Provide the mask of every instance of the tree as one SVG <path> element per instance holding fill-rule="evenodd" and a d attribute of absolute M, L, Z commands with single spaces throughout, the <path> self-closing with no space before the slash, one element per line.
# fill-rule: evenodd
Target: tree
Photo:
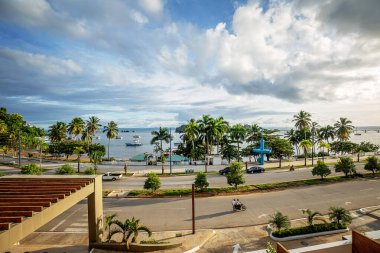
<path fill-rule="evenodd" d="M 293 120 L 291 121 L 295 122 L 295 127 L 300 131 L 304 133 L 305 135 L 304 139 L 306 139 L 306 132 L 309 128 L 311 125 L 311 114 L 307 112 L 301 110 L 299 113 L 293 116 Z"/>
<path fill-rule="evenodd" d="M 150 229 L 146 226 L 142 225 L 139 223 L 140 221 L 139 219 L 135 219 L 133 216 L 129 223 L 130 225 L 129 229 L 129 233 L 130 233 L 127 239 L 127 241 L 129 237 L 132 236 L 132 243 L 136 243 L 137 242 L 137 238 L 140 231 L 143 231 L 147 232 L 149 237 L 153 234 L 152 233 Z"/>
<path fill-rule="evenodd" d="M 322 181 L 324 177 L 326 177 L 331 174 L 331 171 L 326 164 L 322 161 L 317 161 L 317 165 L 312 169 L 312 175 L 314 176 L 316 175 L 321 176 Z"/>
<path fill-rule="evenodd" d="M 307 165 L 306 160 L 307 162 L 307 156 L 308 152 L 312 146 L 312 142 L 309 140 L 302 140 L 299 144 L 300 147 L 303 148 L 304 152 L 305 161 L 304 165 L 306 166 Z"/>
<path fill-rule="evenodd" d="M 279 160 L 279 168 L 281 168 L 281 162 L 284 157 L 290 157 L 293 153 L 293 149 L 290 142 L 287 140 L 276 137 L 270 141 L 268 145 L 272 148 L 272 153 L 271 153 L 273 157 Z"/>
<path fill-rule="evenodd" d="M 199 136 L 199 126 L 197 122 L 192 117 L 184 127 L 184 133 L 182 136 L 183 139 L 185 143 L 188 142 L 190 142 L 192 147 L 191 150 L 192 150 L 195 149 L 195 142 L 198 140 Z M 191 152 L 190 150 L 190 154 L 191 154 Z M 189 157 L 192 158 L 192 156 Z"/>
<path fill-rule="evenodd" d="M 349 211 L 344 208 L 340 207 L 330 207 L 328 214 L 331 221 L 336 223 L 339 225 L 347 225 L 351 223 L 352 222 L 352 218 Z"/>
<path fill-rule="evenodd" d="M 246 183 L 245 182 L 244 176 L 243 165 L 239 162 L 234 162 L 230 164 L 230 172 L 225 175 L 227 179 L 227 183 L 230 185 L 234 185 L 237 190 L 237 188 L 238 185 Z"/>
<path fill-rule="evenodd" d="M 340 159 L 335 166 L 335 172 L 343 172 L 347 178 L 349 173 L 350 174 L 356 173 L 355 166 L 354 162 L 353 162 L 352 158 L 348 157 L 342 157 L 338 158 Z"/>
<path fill-rule="evenodd" d="M 103 132 L 103 133 L 105 132 L 108 139 L 108 161 L 110 158 L 109 154 L 110 140 L 115 138 L 118 134 L 118 126 L 114 121 L 110 121 L 107 125 L 107 126 L 104 127 Z"/>
<path fill-rule="evenodd" d="M 108 228 L 108 233 L 107 242 L 110 242 L 111 238 L 112 234 L 111 236 L 111 226 L 114 222 L 115 220 L 113 219 L 117 217 L 117 214 L 113 214 L 111 215 L 106 215 L 105 218 L 105 224 Z"/>
<path fill-rule="evenodd" d="M 295 129 L 291 129 L 285 133 L 285 136 L 291 144 L 295 147 L 296 151 L 296 154 L 298 157 L 299 153 L 299 149 L 298 145 L 300 140 L 299 139 L 296 131 L 293 130 Z"/>
<path fill-rule="evenodd" d="M 332 142 L 330 146 L 331 146 L 331 150 L 336 153 L 342 153 L 340 154 L 348 153 L 352 153 L 358 150 L 358 144 L 352 142 L 346 141 L 335 141 L 333 142 Z"/>
<path fill-rule="evenodd" d="M 74 139 L 77 139 L 77 136 L 84 133 L 83 132 L 85 127 L 85 123 L 82 118 L 78 117 L 74 117 L 70 123 L 69 122 L 68 129 L 68 133 L 74 136 Z"/>
<path fill-rule="evenodd" d="M 149 172 L 148 175 L 147 179 L 145 181 L 144 185 L 144 189 L 155 191 L 160 188 L 161 184 L 159 177 L 153 172 Z"/>
<path fill-rule="evenodd" d="M 201 190 L 202 191 L 209 186 L 209 184 L 207 180 L 207 174 L 203 173 L 204 172 L 201 172 L 197 173 L 197 175 L 195 179 L 195 186 L 196 188 Z"/>
<path fill-rule="evenodd" d="M 94 165 L 94 168 L 97 174 L 97 169 L 98 167 L 96 166 L 102 162 L 102 152 L 97 150 L 96 150 L 92 152 L 90 158 L 91 156 L 91 159 Z"/>
<path fill-rule="evenodd" d="M 48 134 L 51 142 L 55 143 L 56 142 L 60 142 L 66 139 L 67 126 L 66 123 L 57 121 L 56 124 L 53 125 L 49 127 Z"/>
<path fill-rule="evenodd" d="M 166 163 L 166 159 L 165 155 L 161 155 L 160 160 L 162 167 L 162 176 L 164 173 L 164 164 Z"/>
<path fill-rule="evenodd" d="M 284 228 L 286 228 L 290 227 L 290 221 L 288 217 L 289 216 L 284 216 L 281 212 L 277 211 L 274 215 L 270 216 L 272 218 L 269 221 L 269 223 L 272 223 L 277 229 L 279 231 Z"/>
<path fill-rule="evenodd" d="M 169 129 L 160 127 L 158 131 L 153 131 L 150 133 L 154 136 L 153 137 L 151 140 L 151 144 L 154 144 L 159 141 L 160 145 L 160 149 L 161 153 L 160 156 L 163 157 L 163 148 L 162 146 L 163 142 L 168 143 L 170 142 L 172 138 L 169 133 Z M 164 163 L 162 163 L 162 175 L 164 172 Z"/>
<path fill-rule="evenodd" d="M 254 125 L 248 127 L 247 130 L 247 136 L 246 140 L 248 143 L 252 143 L 258 145 L 259 142 L 261 137 L 262 131 L 263 129 L 256 124 L 252 124 Z"/>
<path fill-rule="evenodd" d="M 238 159 L 240 156 L 238 150 L 236 146 L 232 145 L 229 143 L 225 144 L 224 144 L 220 151 L 220 152 L 222 155 L 222 159 L 227 159 L 228 163 L 230 163 L 232 159 L 234 159 L 238 160 Z"/>
<path fill-rule="evenodd" d="M 322 214 L 318 212 L 317 211 L 313 212 L 309 209 L 303 209 L 302 212 L 303 214 L 307 214 L 307 217 L 308 225 L 311 226 L 313 225 L 313 223 L 315 216 L 320 215 Z"/>
<path fill-rule="evenodd" d="M 343 118 L 341 117 L 334 125 L 334 127 L 336 131 L 336 135 L 340 141 L 348 141 L 350 137 L 350 135 L 353 131 L 354 130 L 354 126 L 350 124 L 353 122 L 347 119 L 348 118 Z"/>
<path fill-rule="evenodd" d="M 74 149 L 73 153 L 77 155 L 77 172 L 80 173 L 80 158 L 83 153 L 85 153 L 85 151 L 83 147 L 79 146 L 78 146 Z"/>
<path fill-rule="evenodd" d="M 318 135 L 321 139 L 326 141 L 328 144 L 330 139 L 331 140 L 333 141 L 335 137 L 335 130 L 333 126 L 328 125 L 324 127 L 321 127 L 318 131 Z"/>
<path fill-rule="evenodd" d="M 92 143 L 93 137 L 102 125 L 98 122 L 100 122 L 100 120 L 98 117 L 94 116 L 90 116 L 88 120 L 86 122 L 86 128 L 82 137 L 82 140 L 86 140 L 87 143 Z"/>
<path fill-rule="evenodd" d="M 323 149 L 327 148 L 328 151 L 330 149 L 330 145 L 328 143 L 321 141 L 319 144 L 319 148 L 322 148 L 322 160 L 324 161 L 325 154 L 325 150 Z"/>
<path fill-rule="evenodd" d="M 364 167 L 365 170 L 372 171 L 372 172 L 374 176 L 375 171 L 380 170 L 380 164 L 377 157 L 373 156 L 371 156 L 367 158 L 367 161 Z"/>
<path fill-rule="evenodd" d="M 244 142 L 243 141 L 245 140 L 247 133 L 246 127 L 245 129 L 242 124 L 236 124 L 230 128 L 230 137 L 232 141 L 232 142 L 237 143 L 237 150 L 239 155 L 238 157 L 238 161 L 240 161 L 240 148 L 239 144 Z"/>

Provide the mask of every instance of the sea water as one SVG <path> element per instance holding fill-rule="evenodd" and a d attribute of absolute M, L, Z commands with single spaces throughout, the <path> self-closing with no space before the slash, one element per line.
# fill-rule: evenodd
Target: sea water
<path fill-rule="evenodd" d="M 110 157 L 114 157 L 116 159 L 128 159 L 136 155 L 141 154 L 146 152 L 154 154 L 154 145 L 150 144 L 151 140 L 153 137 L 151 132 L 159 129 L 149 128 L 141 128 L 129 129 L 119 128 L 119 135 L 123 139 L 110 139 Z M 357 133 L 361 135 L 355 135 L 355 133 L 352 133 L 349 140 L 355 143 L 359 143 L 364 141 L 372 143 L 380 146 L 380 134 L 375 130 L 380 130 L 380 127 L 359 127 Z M 100 139 L 94 139 L 93 143 L 100 143 L 106 146 L 106 153 L 107 155 L 108 141 L 105 133 L 97 132 L 96 134 Z M 140 142 L 144 145 L 135 147 L 131 146 L 126 146 L 126 142 L 132 142 L 134 134 L 140 136 Z M 175 129 L 172 127 L 172 133 L 173 137 L 172 144 L 172 149 L 176 146 L 173 144 L 181 142 L 180 138 L 181 134 L 175 133 Z M 169 148 L 169 143 L 163 142 L 163 149 L 165 150 Z M 244 147 L 248 144 L 244 143 L 239 147 Z M 371 130 L 366 133 L 363 131 L 364 129 Z M 130 131 L 128 132 L 121 132 L 124 131 Z"/>

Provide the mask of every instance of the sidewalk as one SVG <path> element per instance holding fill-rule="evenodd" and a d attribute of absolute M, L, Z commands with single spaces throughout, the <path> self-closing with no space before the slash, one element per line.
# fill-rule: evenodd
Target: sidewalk
<path fill-rule="evenodd" d="M 152 239 L 159 241 L 182 242 L 182 247 L 176 249 L 160 251 L 166 253 L 176 253 L 185 252 L 204 244 L 198 251 L 192 252 L 207 253 L 231 253 L 234 245 L 239 244 L 241 248 L 238 252 L 246 252 L 263 249 L 265 248 L 267 242 L 276 243 L 269 239 L 266 229 L 266 225 L 255 225 L 257 226 L 242 227 L 223 229 L 214 229 L 197 230 L 195 235 L 191 235 L 191 231 L 175 231 L 159 232 L 153 233 Z M 20 245 L 13 248 L 12 253 L 37 252 L 44 253 L 42 252 L 56 253 L 71 252 L 76 253 L 83 252 L 87 252 L 87 243 L 88 237 L 87 233 L 68 233 L 51 232 L 47 233 L 34 233 L 21 241 Z M 366 214 L 362 214 L 356 210 L 351 211 L 354 220 L 349 229 L 354 229 L 360 232 L 366 232 L 376 230 L 380 230 L 380 206 L 375 206 L 364 210 Z M 291 249 L 331 242 L 342 240 L 342 236 L 351 234 L 350 231 L 346 233 L 337 234 L 284 242 L 285 247 Z M 292 226 L 299 226 L 306 225 L 306 219 L 297 219 L 292 221 Z M 141 232 L 138 240 L 146 240 L 147 236 Z M 112 251 L 94 250 L 94 252 L 101 253 L 110 252 Z"/>

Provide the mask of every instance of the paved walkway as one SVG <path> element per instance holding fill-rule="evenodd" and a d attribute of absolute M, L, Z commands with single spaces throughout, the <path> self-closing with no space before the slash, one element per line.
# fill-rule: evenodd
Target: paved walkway
<path fill-rule="evenodd" d="M 225 229 L 205 230 L 197 230 L 195 235 L 191 235 L 191 231 L 158 232 L 153 234 L 152 238 L 158 241 L 182 242 L 183 246 L 176 249 L 160 251 L 166 253 L 174 253 L 185 252 L 203 244 L 203 246 L 196 252 L 205 253 L 228 253 L 232 252 L 234 245 L 238 244 L 241 248 L 238 252 L 248 252 L 265 248 L 266 243 L 269 241 L 276 244 L 269 239 L 265 225 L 254 226 Z M 11 253 L 38 252 L 60 253 L 67 252 L 72 252 L 77 253 L 87 251 L 87 233 L 64 233 L 51 232 L 47 233 L 34 233 L 21 241 L 20 245 L 13 248 Z M 356 210 L 351 212 L 353 218 L 353 222 L 350 227 L 360 232 L 366 232 L 376 230 L 380 230 L 380 205 L 364 209 L 365 215 Z M 286 248 L 291 249 L 331 242 L 341 240 L 343 235 L 351 234 L 348 232 L 334 235 L 323 236 L 306 239 L 283 242 Z M 292 220 L 292 226 L 299 226 L 307 224 L 305 219 Z M 140 233 L 139 240 L 146 240 L 146 235 Z M 95 250 L 94 252 L 103 253 L 112 251 Z"/>

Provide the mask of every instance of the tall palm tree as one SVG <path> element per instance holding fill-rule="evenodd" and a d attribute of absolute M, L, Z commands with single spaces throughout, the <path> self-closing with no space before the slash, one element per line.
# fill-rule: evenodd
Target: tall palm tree
<path fill-rule="evenodd" d="M 66 123 L 57 121 L 59 122 L 57 122 L 51 126 L 49 126 L 48 134 L 51 142 L 53 142 L 53 143 L 62 141 L 67 138 L 66 137 L 67 127 Z"/>
<path fill-rule="evenodd" d="M 318 130 L 318 135 L 321 139 L 326 141 L 328 144 L 330 139 L 331 140 L 333 141 L 335 137 L 335 130 L 333 126 L 329 125 L 322 127 Z"/>
<path fill-rule="evenodd" d="M 298 157 L 299 153 L 299 149 L 298 145 L 299 143 L 299 139 L 297 133 L 294 129 L 292 129 L 288 130 L 285 134 L 285 138 L 287 138 L 291 144 L 295 147 L 296 151 L 296 155 L 298 155 L 295 157 Z"/>
<path fill-rule="evenodd" d="M 83 133 L 85 127 L 85 123 L 82 118 L 78 117 L 76 117 L 69 123 L 68 128 L 68 133 L 74 136 L 74 139 L 77 139 L 77 136 Z"/>
<path fill-rule="evenodd" d="M 184 142 L 191 142 L 192 147 L 192 151 L 195 147 L 195 142 L 199 137 L 199 125 L 193 118 L 188 121 L 189 122 L 185 125 L 183 137 Z"/>
<path fill-rule="evenodd" d="M 340 141 L 345 141 L 349 140 L 350 136 L 354 129 L 354 126 L 350 124 L 353 122 L 351 121 L 346 118 L 341 117 L 334 125 L 334 127 L 336 131 L 336 135 Z"/>
<path fill-rule="evenodd" d="M 311 137 L 312 147 L 312 167 L 314 164 L 314 155 L 315 151 L 314 150 L 315 145 L 318 141 L 318 131 L 320 126 L 319 125 L 317 122 L 312 122 L 310 126 L 311 126 L 310 128 L 312 139 Z"/>
<path fill-rule="evenodd" d="M 239 148 L 240 148 L 239 144 L 243 142 L 245 140 L 247 133 L 247 131 L 242 124 L 236 124 L 230 128 L 230 136 L 233 142 L 237 143 L 238 153 L 238 162 L 240 159 L 240 153 Z"/>
<path fill-rule="evenodd" d="M 209 115 L 202 115 L 202 119 L 201 119 L 197 121 L 199 125 L 200 131 L 200 139 L 204 142 L 206 147 L 205 158 L 205 173 L 207 173 L 208 158 L 209 150 L 209 146 L 212 139 L 212 134 L 213 130 L 211 126 L 212 126 L 214 119 Z"/>
<path fill-rule="evenodd" d="M 163 142 L 168 143 L 171 141 L 172 137 L 170 136 L 168 128 L 164 128 L 160 127 L 158 131 L 153 131 L 150 133 L 154 136 L 153 137 L 151 140 L 151 144 L 155 144 L 158 140 L 160 142 L 161 158 L 163 155 L 163 150 L 162 146 Z M 162 174 L 164 174 L 164 165 L 162 162 Z"/>
<path fill-rule="evenodd" d="M 118 134 L 118 125 L 113 121 L 112 121 L 108 123 L 107 126 L 104 127 L 103 132 L 103 133 L 106 132 L 106 135 L 108 139 L 108 161 L 110 158 L 109 154 L 110 140 L 115 138 Z"/>
<path fill-rule="evenodd" d="M 224 135 L 228 132 L 229 128 L 229 124 L 221 115 L 219 118 L 215 118 L 214 120 L 215 128 L 215 134 L 214 134 L 212 143 L 217 145 L 217 153 L 219 153 L 219 148 L 220 142 L 221 142 Z"/>
<path fill-rule="evenodd" d="M 305 140 L 306 138 L 306 130 L 308 130 L 311 125 L 311 114 L 302 110 L 299 113 L 293 116 L 293 120 L 291 121 L 295 122 L 295 127 L 300 131 L 304 132 L 305 134 Z"/>
<path fill-rule="evenodd" d="M 100 122 L 100 120 L 98 117 L 94 116 L 90 116 L 88 120 L 86 122 L 86 128 L 83 135 L 82 139 L 92 143 L 93 137 L 102 125 L 98 122 Z"/>
<path fill-rule="evenodd" d="M 249 127 L 247 133 L 247 137 L 246 141 L 249 143 L 257 144 L 260 140 L 263 129 L 259 126 L 257 124 L 253 124 L 253 125 Z"/>
<path fill-rule="evenodd" d="M 303 140 L 299 143 L 299 147 L 303 148 L 304 152 L 305 159 L 305 163 L 304 165 L 306 166 L 307 157 L 308 151 L 312 146 L 312 142 L 309 140 Z"/>

